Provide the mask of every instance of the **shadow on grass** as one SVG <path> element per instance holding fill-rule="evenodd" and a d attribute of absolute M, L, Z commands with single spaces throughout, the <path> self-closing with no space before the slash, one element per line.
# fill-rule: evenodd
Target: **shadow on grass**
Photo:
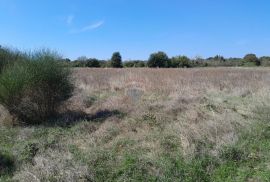
<path fill-rule="evenodd" d="M 0 152 L 0 176 L 5 175 L 11 175 L 15 169 L 15 163 L 13 157 L 10 156 L 6 154 L 4 154 Z"/>
<path fill-rule="evenodd" d="M 97 122 L 103 122 L 107 119 L 111 117 L 123 118 L 126 114 L 117 110 L 101 110 L 93 114 L 88 114 L 84 112 L 80 111 L 68 111 L 64 113 L 62 113 L 57 116 L 53 118 L 49 121 L 41 124 L 44 126 L 51 127 L 57 126 L 62 127 L 70 127 L 77 123 L 82 121 Z"/>

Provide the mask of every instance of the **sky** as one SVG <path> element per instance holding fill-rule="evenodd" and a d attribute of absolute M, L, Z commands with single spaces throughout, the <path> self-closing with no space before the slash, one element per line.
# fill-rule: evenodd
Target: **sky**
<path fill-rule="evenodd" d="M 44 48 L 49 48 L 57 51 L 62 55 L 71 59 L 75 59 L 80 56 L 86 56 L 90 58 L 109 59 L 114 51 L 119 51 L 124 60 L 147 59 L 151 53 L 164 50 L 169 56 L 184 55 L 194 58 L 198 56 L 206 58 L 211 56 L 220 55 L 227 57 L 242 57 L 248 53 L 254 53 L 259 56 L 270 55 L 270 0 L 264 0 L 0 0 L 0 45 L 25 50 L 30 50 Z"/>

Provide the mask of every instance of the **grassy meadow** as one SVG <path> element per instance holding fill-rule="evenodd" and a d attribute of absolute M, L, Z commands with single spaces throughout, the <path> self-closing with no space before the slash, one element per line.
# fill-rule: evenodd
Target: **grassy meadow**
<path fill-rule="evenodd" d="M 59 109 L 59 115 L 52 121 L 46 121 L 38 125 L 11 125 L 13 118 L 4 107 L 0 106 L 0 181 L 42 182 L 47 181 L 158 181 L 203 181 L 270 181 L 270 101 L 270 68 L 258 68 L 212 68 L 170 69 L 132 68 L 128 69 L 98 68 L 72 68 L 72 81 L 75 85 L 75 89 L 71 98 L 63 103 Z"/>

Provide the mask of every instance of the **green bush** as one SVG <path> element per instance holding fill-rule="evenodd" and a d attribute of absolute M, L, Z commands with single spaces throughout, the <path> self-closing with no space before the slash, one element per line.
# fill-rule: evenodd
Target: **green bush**
<path fill-rule="evenodd" d="M 147 64 L 143 61 L 137 60 L 133 60 L 135 61 L 125 61 L 124 63 L 124 67 L 130 68 L 131 67 L 137 67 L 135 68 L 140 67 L 145 67 L 146 65 Z"/>
<path fill-rule="evenodd" d="M 245 62 L 246 61 L 248 63 L 253 63 L 257 66 L 260 66 L 261 65 L 260 58 L 259 60 L 255 54 L 248 54 L 243 58 Z"/>
<path fill-rule="evenodd" d="M 92 59 L 88 59 L 86 62 L 86 65 L 84 66 L 89 67 L 94 67 L 98 68 L 101 67 L 99 60 L 94 58 L 90 58 Z"/>
<path fill-rule="evenodd" d="M 19 60 L 23 60 L 25 56 L 24 54 L 18 51 L 14 50 L 13 50 L 6 48 L 0 46 L 0 74 L 1 72 L 5 67 L 14 63 Z"/>
<path fill-rule="evenodd" d="M 151 54 L 149 58 L 147 63 L 148 67 L 156 68 L 158 67 L 160 68 L 169 67 L 169 61 L 170 61 L 166 53 L 159 51 L 159 52 Z"/>
<path fill-rule="evenodd" d="M 19 61 L 6 67 L 2 72 L 0 76 L 0 103 L 6 107 L 12 115 L 16 116 L 20 121 L 27 124 L 40 123 L 54 116 L 60 104 L 71 96 L 73 90 L 73 86 L 70 80 L 70 72 L 67 67 L 64 67 L 62 61 L 56 61 L 60 59 L 55 53 L 48 51 L 41 51 L 29 54 L 26 60 Z"/>
<path fill-rule="evenodd" d="M 268 56 L 264 56 L 260 58 L 261 66 L 269 67 L 270 65 L 270 57 Z"/>
<path fill-rule="evenodd" d="M 176 68 L 180 68 L 180 67 L 184 68 L 184 67 L 188 68 L 191 67 L 191 63 L 188 57 L 184 56 L 176 56 L 178 57 L 173 57 L 171 60 L 170 67 Z"/>

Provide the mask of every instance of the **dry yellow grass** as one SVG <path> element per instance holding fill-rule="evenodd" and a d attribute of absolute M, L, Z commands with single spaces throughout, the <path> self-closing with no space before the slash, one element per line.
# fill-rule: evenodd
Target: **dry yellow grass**
<path fill-rule="evenodd" d="M 268 92 L 270 83 L 270 73 L 269 69 L 261 68 L 212 68 L 187 69 L 84 69 L 74 69 L 74 76 L 77 88 L 76 95 L 73 99 L 73 103 L 77 109 L 93 114 L 100 110 L 117 110 L 126 114 L 128 116 L 121 121 L 105 121 L 100 128 L 89 136 L 90 140 L 100 141 L 105 134 L 112 128 L 118 132 L 111 142 L 123 138 L 130 138 L 137 141 L 140 145 L 151 148 L 153 153 L 158 152 L 158 144 L 153 141 L 146 142 L 146 138 L 153 133 L 151 128 L 161 127 L 165 135 L 174 135 L 180 143 L 185 154 L 192 154 L 196 149 L 196 142 L 206 140 L 218 147 L 224 144 L 228 144 L 237 140 L 237 127 L 241 126 L 246 127 L 249 121 L 244 118 L 252 114 L 253 110 L 257 105 L 262 104 L 268 96 Z M 154 127 L 150 126 L 147 121 L 137 124 L 131 122 L 139 118 L 154 120 Z M 97 98 L 89 105 L 85 104 L 89 98 Z M 109 141 L 106 145 L 110 145 Z"/>

